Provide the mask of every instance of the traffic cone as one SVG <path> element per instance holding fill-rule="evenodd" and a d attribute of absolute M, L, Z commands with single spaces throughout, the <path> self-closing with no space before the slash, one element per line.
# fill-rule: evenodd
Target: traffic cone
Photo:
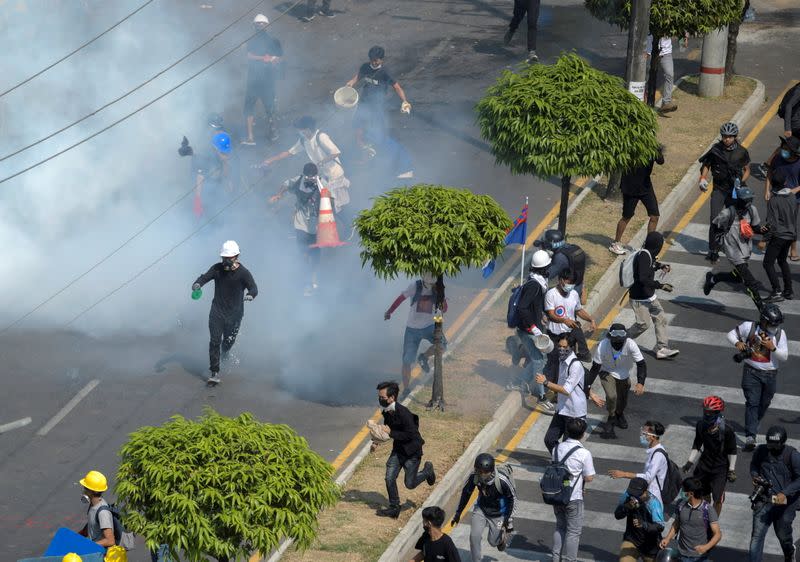
<path fill-rule="evenodd" d="M 325 187 L 323 187 L 320 194 L 320 204 L 318 226 L 316 243 L 310 246 L 312 248 L 335 247 L 347 244 L 344 242 L 340 241 L 332 208 L 331 203 L 329 190 Z"/>

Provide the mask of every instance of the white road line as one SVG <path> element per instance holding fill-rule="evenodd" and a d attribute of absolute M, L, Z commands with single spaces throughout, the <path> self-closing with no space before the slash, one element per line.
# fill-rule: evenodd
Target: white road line
<path fill-rule="evenodd" d="M 542 415 L 533 426 L 529 430 L 518 445 L 517 449 L 527 449 L 535 451 L 546 451 L 544 444 L 544 437 L 550 424 L 551 417 Z M 587 434 L 590 434 L 593 428 L 606 419 L 607 413 L 602 413 L 590 412 L 587 416 L 586 420 L 588 427 Z"/>
<path fill-rule="evenodd" d="M 708 224 L 690 223 L 680 233 L 676 235 L 672 244 L 667 251 L 673 251 L 692 254 L 705 255 L 708 251 Z M 756 250 L 754 244 L 754 250 L 751 256 L 751 261 L 763 261 L 763 254 Z M 720 256 L 720 263 L 724 262 L 727 258 Z M 665 262 L 669 262 L 668 257 Z"/>
<path fill-rule="evenodd" d="M 97 378 L 91 381 L 84 387 L 52 418 L 40 429 L 37 431 L 37 435 L 42 436 L 46 435 L 50 431 L 72 410 L 77 406 L 79 402 L 89 394 L 100 382 Z"/>
<path fill-rule="evenodd" d="M 728 404 L 745 405 L 743 390 L 737 387 L 726 387 L 648 377 L 645 383 L 645 392 L 667 395 L 677 397 L 690 397 L 698 400 L 698 414 L 699 412 L 699 401 L 707 395 L 718 395 Z M 800 403 L 800 397 L 786 394 L 776 394 L 771 402 L 770 409 L 786 410 L 796 412 Z M 731 383 L 737 383 L 741 382 L 741 368 L 732 362 Z M 592 389 L 601 394 L 601 388 L 596 382 Z M 778 373 L 778 384 L 780 384 L 781 371 Z"/>
<path fill-rule="evenodd" d="M 30 417 L 26 417 L 15 421 L 0 425 L 0 434 L 16 429 L 23 427 L 31 423 L 32 419 Z"/>

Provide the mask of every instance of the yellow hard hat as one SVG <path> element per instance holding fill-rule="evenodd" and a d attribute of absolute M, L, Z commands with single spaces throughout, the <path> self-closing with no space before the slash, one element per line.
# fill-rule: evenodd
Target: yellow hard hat
<path fill-rule="evenodd" d="M 80 484 L 91 491 L 100 492 L 105 492 L 108 488 L 107 479 L 103 474 L 97 471 L 89 471 L 84 478 L 79 481 Z"/>
<path fill-rule="evenodd" d="M 68 553 L 62 558 L 62 562 L 82 562 L 82 560 L 80 556 L 74 553 Z"/>
<path fill-rule="evenodd" d="M 104 558 L 104 562 L 127 562 L 127 552 L 124 547 L 118 545 L 109 547 Z"/>

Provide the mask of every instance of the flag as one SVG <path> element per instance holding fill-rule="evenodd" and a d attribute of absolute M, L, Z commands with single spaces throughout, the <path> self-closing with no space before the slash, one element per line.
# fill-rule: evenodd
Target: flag
<path fill-rule="evenodd" d="M 504 241 L 505 245 L 514 244 L 525 244 L 527 231 L 528 204 L 526 203 L 510 230 L 507 233 Z M 495 259 L 489 259 L 482 269 L 482 275 L 484 279 L 488 278 L 494 271 L 495 263 Z"/>

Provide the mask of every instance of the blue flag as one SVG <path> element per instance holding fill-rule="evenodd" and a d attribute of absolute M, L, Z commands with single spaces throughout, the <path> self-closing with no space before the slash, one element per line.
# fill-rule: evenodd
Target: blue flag
<path fill-rule="evenodd" d="M 528 204 L 526 203 L 511 229 L 507 233 L 504 241 L 506 245 L 513 244 L 525 244 L 527 232 Z M 495 263 L 495 259 L 489 259 L 482 269 L 482 275 L 484 279 L 488 278 L 494 271 Z"/>

